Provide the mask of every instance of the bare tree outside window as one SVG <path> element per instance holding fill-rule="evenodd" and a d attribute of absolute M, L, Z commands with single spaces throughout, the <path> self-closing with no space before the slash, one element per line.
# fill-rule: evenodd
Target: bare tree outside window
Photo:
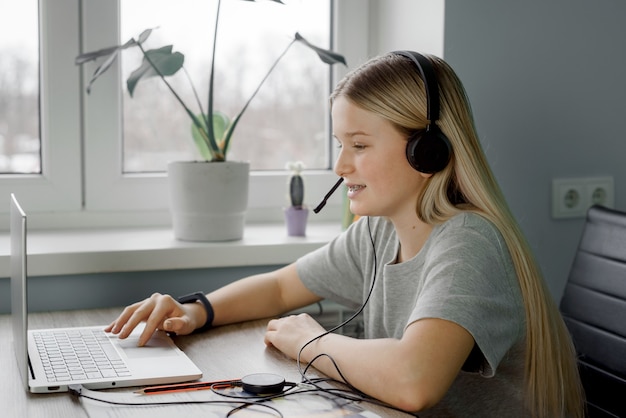
<path fill-rule="evenodd" d="M 23 174 L 41 173 L 39 99 L 38 18 L 38 0 L 3 0 L 0 4 L 0 173 Z"/>
<path fill-rule="evenodd" d="M 330 71 L 328 66 L 322 64 L 311 50 L 295 46 L 291 48 L 259 92 L 241 120 L 233 137 L 228 159 L 249 161 L 253 170 L 283 170 L 287 161 L 302 160 L 308 169 L 326 169 L 330 168 L 327 110 Z M 216 55 L 214 107 L 232 117 L 238 112 L 278 56 L 297 32 L 319 47 L 330 48 L 330 2 L 317 0 L 291 0 L 282 5 L 271 2 L 249 2 L 237 0 L 223 0 L 222 5 Z M 192 140 L 190 119 L 159 79 L 145 81 L 136 89 L 133 99 L 128 96 L 125 81 L 132 70 L 137 67 L 141 59 L 140 51 L 133 49 L 122 53 L 123 107 L 123 166 L 126 173 L 165 171 L 168 161 L 200 159 Z M 127 0 L 121 2 L 121 42 L 136 36 L 144 29 L 157 27 L 146 46 L 151 48 L 169 45 L 185 55 L 185 67 L 196 87 L 205 107 L 216 1 L 196 0 Z M 188 81 L 180 72 L 171 81 L 185 102 L 195 103 Z"/>

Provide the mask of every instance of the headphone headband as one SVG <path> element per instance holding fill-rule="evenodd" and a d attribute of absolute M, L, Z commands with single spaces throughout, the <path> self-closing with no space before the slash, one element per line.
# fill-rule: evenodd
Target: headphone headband
<path fill-rule="evenodd" d="M 425 86 L 427 101 L 427 118 L 430 124 L 435 124 L 435 122 L 439 120 L 440 107 L 437 78 L 431 63 L 425 56 L 414 51 L 402 50 L 393 52 L 395 54 L 409 58 L 414 62 L 420 74 Z"/>

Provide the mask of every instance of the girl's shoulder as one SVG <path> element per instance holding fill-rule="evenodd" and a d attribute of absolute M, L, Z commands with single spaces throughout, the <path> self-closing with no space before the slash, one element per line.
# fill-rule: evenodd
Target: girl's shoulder
<path fill-rule="evenodd" d="M 506 242 L 502 233 L 494 223 L 485 217 L 475 212 L 464 211 L 454 216 L 440 225 L 435 226 L 429 239 L 428 246 L 432 248 L 448 248 L 452 246 L 456 248 L 465 247 L 477 251 L 490 251 L 494 249 L 500 252 L 504 252 L 508 253 Z"/>
<path fill-rule="evenodd" d="M 473 233 L 477 232 L 483 234 L 501 236 L 501 234 L 497 227 L 489 220 L 485 217 L 475 212 L 463 211 L 449 219 L 443 223 L 435 227 L 440 233 L 451 234 L 473 232 Z"/>

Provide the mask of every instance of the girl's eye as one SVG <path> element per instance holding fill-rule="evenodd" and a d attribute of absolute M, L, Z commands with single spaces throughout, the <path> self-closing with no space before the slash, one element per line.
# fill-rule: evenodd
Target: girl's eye
<path fill-rule="evenodd" d="M 366 148 L 366 145 L 359 143 L 354 143 L 350 145 L 350 147 L 356 150 L 361 150 Z M 343 148 L 343 144 L 342 143 L 337 141 L 336 146 L 339 149 Z"/>

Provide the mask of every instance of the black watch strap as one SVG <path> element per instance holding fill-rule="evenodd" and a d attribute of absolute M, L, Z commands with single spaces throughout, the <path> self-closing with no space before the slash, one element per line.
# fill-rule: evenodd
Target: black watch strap
<path fill-rule="evenodd" d="M 212 327 L 214 316 L 214 312 L 212 306 L 208 300 L 203 292 L 197 292 L 189 294 L 177 298 L 177 301 L 182 304 L 190 303 L 194 303 L 199 300 L 203 305 L 206 311 L 207 317 L 205 324 L 193 331 L 197 333 L 206 331 Z"/>

